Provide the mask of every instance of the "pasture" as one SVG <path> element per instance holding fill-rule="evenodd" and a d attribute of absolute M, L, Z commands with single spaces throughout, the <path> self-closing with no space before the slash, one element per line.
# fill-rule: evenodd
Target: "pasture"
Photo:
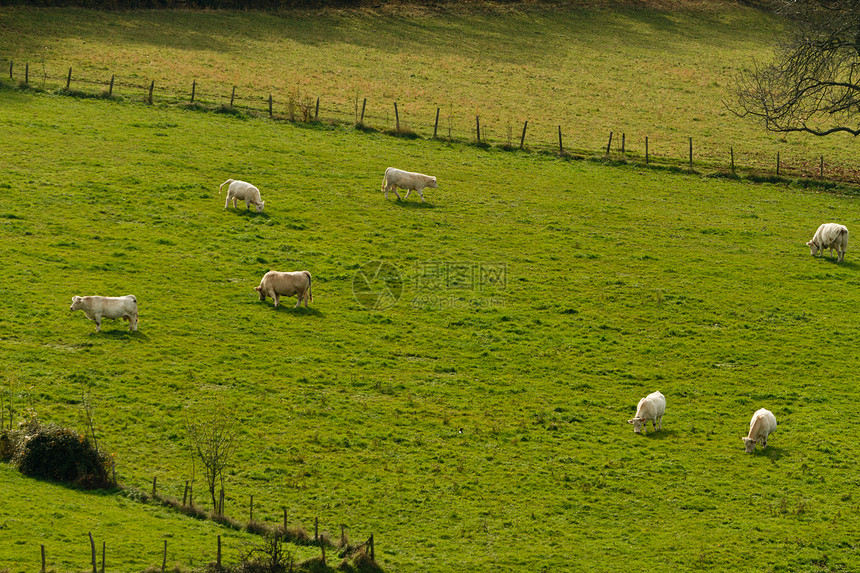
<path fill-rule="evenodd" d="M 375 533 L 378 561 L 386 571 L 608 571 L 638 565 L 654 571 L 845 571 L 858 569 L 858 444 L 855 417 L 860 264 L 851 246 L 843 263 L 811 258 L 805 243 L 823 221 L 860 229 L 856 195 L 687 175 L 363 133 L 346 127 L 294 125 L 121 101 L 86 100 L 5 89 L 0 90 L 0 328 L 1 391 L 14 399 L 17 420 L 30 405 L 42 419 L 79 428 L 82 391 L 94 400 L 99 441 L 115 452 L 121 482 L 146 490 L 156 475 L 162 491 L 179 498 L 191 471 L 184 412 L 216 407 L 233 411 L 242 441 L 226 482 L 228 515 L 243 517 L 253 494 L 256 518 L 277 524 L 286 506 L 291 520 L 311 529 L 315 516 L 334 535 L 344 523 L 352 540 Z M 163 539 L 182 540 L 170 562 L 186 570 L 210 560 L 214 527 L 113 494 L 81 492 L 24 479 L 8 466 L 0 467 L 0 570 L 32 571 L 44 542 L 58 572 L 86 570 L 89 530 L 112 549 L 107 571 L 141 570 L 159 564 Z M 311 271 L 315 301 L 305 310 L 259 302 L 254 288 L 267 269 Z M 81 312 L 68 312 L 72 295 L 137 295 L 140 332 L 128 333 L 125 323 L 105 321 L 100 334 Z M 389 164 L 438 176 L 439 188 L 425 191 L 427 202 L 384 200 L 379 185 Z M 228 178 L 246 179 L 258 186 L 267 205 L 263 214 L 225 208 L 217 187 Z M 640 398 L 656 389 L 667 396 L 663 430 L 637 437 L 628 423 Z M 765 406 L 780 424 L 765 450 L 745 455 L 742 441 L 752 412 Z M 380 277 L 361 290 L 381 261 L 394 271 L 384 277 L 400 298 L 372 308 Z M 249 535 L 230 534 L 224 560 L 234 560 Z"/>
<path fill-rule="evenodd" d="M 382 130 L 395 128 L 394 103 L 399 103 L 400 124 L 429 138 L 439 108 L 439 136 L 475 140 L 476 116 L 480 116 L 481 140 L 518 145 L 524 121 L 529 121 L 526 146 L 556 148 L 558 126 L 563 128 L 565 149 L 591 155 L 606 147 L 609 133 L 614 131 L 613 150 L 620 149 L 621 133 L 626 135 L 625 151 L 643 156 L 645 136 L 649 138 L 651 155 L 682 160 L 688 155 L 688 137 L 694 137 L 695 161 L 728 169 L 732 147 L 737 165 L 772 171 L 780 152 L 783 172 L 817 174 L 821 155 L 828 173 L 857 177 L 850 136 L 815 138 L 765 133 L 759 124 L 738 119 L 727 108 L 736 74 L 770 58 L 782 28 L 781 22 L 753 8 L 722 0 L 676 3 L 649 0 L 645 3 L 614 3 L 612 10 L 591 1 L 577 7 L 518 3 L 469 5 L 440 3 L 433 8 L 399 5 L 353 10 L 287 11 L 275 14 L 216 11 L 131 11 L 101 12 L 79 9 L 37 9 L 8 6 L 0 10 L 0 64 L 4 73 L 13 61 L 15 82 L 23 79 L 24 67 L 29 62 L 31 84 L 63 84 L 70 67 L 75 78 L 101 82 L 99 86 L 74 80 L 71 89 L 106 91 L 112 74 L 118 83 L 137 85 L 115 89 L 122 97 L 141 100 L 154 80 L 156 98 L 189 99 L 195 81 L 197 99 L 229 104 L 234 86 L 238 104 L 266 108 L 263 99 L 273 94 L 275 113 L 284 114 L 290 94 L 321 100 L 320 116 L 354 122 L 367 98 L 366 123 Z"/>

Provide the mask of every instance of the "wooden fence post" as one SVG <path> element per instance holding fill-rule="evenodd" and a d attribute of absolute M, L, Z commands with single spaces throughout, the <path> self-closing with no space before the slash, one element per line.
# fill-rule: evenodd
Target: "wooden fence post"
<path fill-rule="evenodd" d="M 13 62 L 14 61 L 10 60 L 10 65 L 9 70 L 10 80 L 14 79 L 13 78 Z"/>
<path fill-rule="evenodd" d="M 562 132 L 561 125 L 559 125 L 558 128 L 558 133 L 559 153 L 563 154 Z"/>
<path fill-rule="evenodd" d="M 105 563 L 106 547 L 106 543 L 107 542 L 103 541 L 102 551 L 101 572 L 101 573 L 105 573 Z"/>
<path fill-rule="evenodd" d="M 364 124 L 363 123 L 365 113 L 366 103 L 366 98 L 363 99 L 362 110 L 361 114 L 360 123 Z"/>
<path fill-rule="evenodd" d="M 523 150 L 524 146 L 524 141 L 525 139 L 528 122 L 528 120 L 524 121 L 524 125 L 522 133 L 520 146 L 520 150 Z"/>
<path fill-rule="evenodd" d="M 161 569 L 162 573 L 164 573 L 166 568 L 167 550 L 167 541 L 165 538 L 163 548 L 163 558 L 162 565 Z"/>
<path fill-rule="evenodd" d="M 689 166 L 692 171 L 693 168 L 693 138 L 689 136 Z"/>
<path fill-rule="evenodd" d="M 43 543 L 41 546 L 41 558 L 42 564 L 41 569 L 41 573 L 46 573 L 46 557 L 45 546 Z"/>
<path fill-rule="evenodd" d="M 324 543 L 320 543 L 320 545 L 322 556 L 322 561 L 323 565 L 325 565 L 326 559 L 325 549 L 325 545 Z"/>
<path fill-rule="evenodd" d="M 72 69 L 70 66 L 67 79 L 66 89 L 67 91 L 70 87 L 70 83 L 72 74 Z"/>
<path fill-rule="evenodd" d="M 779 176 L 780 174 L 780 153 L 781 152 L 777 151 L 776 164 L 776 175 Z"/>
<path fill-rule="evenodd" d="M 234 103 L 235 96 L 236 86 L 233 86 L 231 94 L 230 107 L 233 107 Z"/>
<path fill-rule="evenodd" d="M 319 114 L 319 110 L 320 98 L 318 97 L 316 101 L 316 103 L 314 121 L 318 121 Z"/>
<path fill-rule="evenodd" d="M 96 550 L 94 540 L 91 532 L 88 533 L 91 545 L 91 553 L 92 569 L 93 573 L 97 573 Z"/>
<path fill-rule="evenodd" d="M 315 517 L 314 534 L 314 538 L 315 544 L 319 542 L 318 532 L 319 518 Z"/>
<path fill-rule="evenodd" d="M 288 533 L 287 532 L 287 508 L 283 506 L 283 524 L 284 534 Z"/>
<path fill-rule="evenodd" d="M 480 132 L 480 125 L 479 116 L 476 116 L 476 138 L 478 143 L 482 142 L 481 141 Z"/>
<path fill-rule="evenodd" d="M 112 96 L 113 86 L 114 88 L 115 75 L 112 75 L 110 82 L 109 89 L 109 96 Z"/>
<path fill-rule="evenodd" d="M 271 119 L 273 115 L 273 101 L 272 96 L 273 95 L 269 94 L 268 103 L 269 115 Z"/>
<path fill-rule="evenodd" d="M 194 79 L 192 85 L 191 103 L 193 103 L 195 99 L 196 91 L 196 79 Z"/>
<path fill-rule="evenodd" d="M 396 121 L 396 131 L 398 132 L 400 131 L 399 120 L 399 114 L 398 109 L 397 102 L 394 102 L 395 115 Z"/>
<path fill-rule="evenodd" d="M 606 155 L 608 156 L 610 153 L 612 140 L 613 136 L 613 132 L 611 131 L 609 136 L 609 140 L 606 149 Z"/>
<path fill-rule="evenodd" d="M 25 66 L 25 85 L 28 85 L 29 83 L 29 63 L 26 63 Z"/>
<path fill-rule="evenodd" d="M 623 154 L 625 154 L 625 145 L 626 135 L 623 131 L 622 133 L 621 152 Z"/>
<path fill-rule="evenodd" d="M 735 163 L 734 158 L 733 147 L 730 147 L 731 168 L 731 170 L 734 175 L 735 171 Z"/>
<path fill-rule="evenodd" d="M 153 499 L 156 495 L 157 483 L 157 476 L 154 476 L 153 480 L 152 489 L 152 495 Z"/>
<path fill-rule="evenodd" d="M 374 537 L 373 533 L 372 533 L 369 540 L 371 559 L 373 561 L 375 561 L 375 550 Z"/>
<path fill-rule="evenodd" d="M 824 159 L 823 155 L 821 155 L 820 160 L 820 178 L 824 179 Z"/>
<path fill-rule="evenodd" d="M 188 490 L 189 488 L 189 484 L 187 479 L 185 482 L 185 486 L 183 496 L 183 501 L 181 505 L 186 506 Z"/>
<path fill-rule="evenodd" d="M 645 162 L 647 166 L 649 163 L 649 138 L 647 135 L 645 138 Z"/>
<path fill-rule="evenodd" d="M 148 100 L 148 104 L 152 106 L 153 100 L 154 80 L 151 83 L 149 90 Z"/>
<path fill-rule="evenodd" d="M 433 135 L 433 139 L 437 138 L 438 123 L 439 121 L 440 109 L 438 106 L 435 118 Z"/>
<path fill-rule="evenodd" d="M 220 496 L 219 500 L 220 500 L 218 509 L 217 514 L 218 515 L 223 517 L 224 515 L 224 508 L 225 492 L 223 488 L 221 488 L 220 492 Z"/>
<path fill-rule="evenodd" d="M 222 536 L 218 535 L 217 540 L 217 567 L 219 571 L 221 568 L 221 560 L 222 552 L 221 537 Z"/>

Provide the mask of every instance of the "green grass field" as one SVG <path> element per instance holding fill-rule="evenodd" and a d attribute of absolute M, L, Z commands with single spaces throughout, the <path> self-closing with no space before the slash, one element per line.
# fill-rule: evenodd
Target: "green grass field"
<path fill-rule="evenodd" d="M 104 13 L 86 10 L 3 7 L 0 13 L 0 70 L 13 63 L 15 81 L 23 80 L 25 63 L 30 65 L 31 85 L 64 85 L 70 66 L 76 78 L 100 82 L 100 86 L 73 80 L 72 89 L 96 92 L 107 90 L 111 75 L 116 75 L 116 94 L 140 101 L 154 80 L 156 97 L 189 98 L 195 80 L 197 100 L 228 104 L 235 85 L 238 105 L 267 106 L 264 100 L 272 93 L 275 113 L 285 114 L 289 96 L 297 90 L 302 97 L 321 98 L 321 117 L 354 122 L 366 97 L 366 123 L 381 129 L 395 128 L 394 104 L 398 102 L 401 126 L 431 137 L 438 107 L 440 111 L 438 136 L 473 140 L 478 115 L 482 140 L 518 146 L 524 121 L 529 121 L 525 145 L 535 148 L 557 149 L 560 125 L 565 149 L 596 156 L 606 147 L 610 130 L 614 133 L 613 154 L 619 151 L 624 132 L 626 153 L 643 156 L 646 136 L 652 157 L 686 161 L 689 136 L 694 138 L 694 155 L 702 170 L 729 167 L 731 147 L 738 166 L 773 171 L 780 152 L 782 173 L 817 175 L 821 155 L 829 175 L 849 176 L 857 170 L 851 138 L 836 136 L 825 138 L 767 134 L 758 124 L 738 119 L 726 107 L 736 74 L 770 58 L 782 24 L 757 10 L 721 0 L 706 0 L 657 10 L 641 6 L 568 8 L 521 4 L 482 7 L 443 5 L 432 10 L 404 5 L 360 10 L 289 11 L 275 14 L 214 12 L 125 11 Z"/>
<path fill-rule="evenodd" d="M 405 140 L 343 127 L 293 125 L 135 103 L 88 100 L 0 89 L 0 339 L 1 391 L 13 397 L 17 420 L 30 404 L 43 420 L 81 428 L 81 392 L 90 387 L 100 441 L 116 453 L 120 481 L 146 491 L 156 475 L 162 492 L 179 498 L 191 471 L 184 412 L 223 407 L 234 412 L 242 442 L 227 480 L 227 513 L 242 520 L 254 495 L 255 517 L 277 525 L 285 506 L 292 521 L 312 530 L 314 516 L 335 536 L 343 523 L 353 541 L 375 533 L 378 560 L 386 571 L 605 571 L 640 566 L 657 571 L 849 571 L 859 568 L 856 425 L 858 268 L 853 249 L 842 264 L 811 258 L 805 244 L 820 223 L 833 220 L 854 228 L 860 215 L 855 194 L 829 194 L 783 185 L 760 185 L 421 140 Z M 114 494 L 88 493 L 29 480 L 7 465 L 0 468 L 0 570 L 33 571 L 45 543 L 51 567 L 62 572 L 88 570 L 89 532 L 109 545 L 108 571 L 136 571 L 160 565 L 164 538 L 172 546 L 170 563 L 187 570 L 214 559 L 213 538 L 222 529 Z M 140 332 L 106 320 L 100 335 L 82 313 L 68 312 L 72 295 L 130 293 L 139 297 Z M 308 310 L 261 303 L 252 289 L 268 269 L 312 271 L 315 299 Z M 402 280 L 401 298 L 389 308 L 368 309 L 354 282 L 376 260 L 395 266 Z M 426 192 L 427 202 L 384 200 L 378 185 L 389 164 L 433 174 L 441 187 Z M 267 201 L 263 215 L 225 209 L 216 187 L 228 177 L 251 179 Z M 628 424 L 639 398 L 659 388 L 668 398 L 662 432 L 636 437 Z M 772 409 L 780 424 L 766 451 L 746 456 L 741 441 L 753 410 Z M 225 560 L 235 560 L 251 537 L 225 530 Z M 295 547 L 301 558 L 317 553 Z"/>

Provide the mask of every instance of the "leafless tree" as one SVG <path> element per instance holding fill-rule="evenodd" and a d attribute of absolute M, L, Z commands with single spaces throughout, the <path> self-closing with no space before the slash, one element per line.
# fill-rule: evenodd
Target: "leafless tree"
<path fill-rule="evenodd" d="M 217 513 L 219 507 L 216 497 L 216 485 L 224 486 L 224 473 L 236 449 L 238 441 L 235 429 L 236 420 L 225 411 L 220 409 L 215 411 L 194 413 L 186 411 L 186 428 L 194 451 L 199 458 L 202 464 L 213 505 Z"/>
<path fill-rule="evenodd" d="M 777 12 L 789 19 L 789 30 L 777 47 L 775 61 L 765 65 L 755 64 L 754 70 L 739 75 L 736 88 L 736 102 L 728 106 L 738 115 L 762 120 L 767 130 L 778 132 L 803 132 L 819 136 L 842 132 L 860 136 L 860 0 L 774 0 Z"/>

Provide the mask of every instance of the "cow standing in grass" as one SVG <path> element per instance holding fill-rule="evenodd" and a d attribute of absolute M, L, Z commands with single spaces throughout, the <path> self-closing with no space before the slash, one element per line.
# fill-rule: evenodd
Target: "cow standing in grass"
<path fill-rule="evenodd" d="M 275 308 L 279 305 L 280 296 L 297 296 L 296 308 L 300 306 L 303 300 L 307 309 L 308 302 L 313 300 L 311 288 L 311 275 L 307 270 L 302 271 L 288 272 L 269 271 L 263 277 L 259 286 L 255 287 L 261 301 L 265 301 L 267 296 L 273 299 Z"/>
<path fill-rule="evenodd" d="M 777 424 L 774 414 L 766 409 L 763 408 L 756 411 L 753 415 L 750 422 L 750 429 L 747 437 L 741 438 L 744 441 L 746 453 L 753 453 L 757 444 L 761 444 L 763 449 L 767 447 L 767 437 L 776 430 Z"/>
<path fill-rule="evenodd" d="M 655 431 L 662 428 L 662 420 L 665 410 L 665 398 L 660 391 L 656 391 L 641 399 L 638 404 L 636 414 L 633 419 L 628 420 L 629 423 L 634 425 L 634 433 L 641 434 L 643 429 L 647 428 L 647 422 L 650 420 Z"/>
<path fill-rule="evenodd" d="M 137 332 L 138 318 L 137 299 L 133 294 L 120 297 L 88 296 L 73 296 L 70 311 L 83 310 L 88 319 L 95 321 L 97 332 L 100 332 L 102 318 L 106 318 L 116 320 L 121 318 L 129 323 L 129 330 Z"/>
<path fill-rule="evenodd" d="M 391 167 L 387 167 L 382 184 L 382 189 L 387 200 L 389 190 L 393 191 L 399 201 L 401 198 L 397 191 L 398 187 L 407 190 L 404 200 L 408 198 L 409 194 L 414 190 L 418 192 L 422 202 L 425 202 L 423 195 L 423 188 L 438 188 L 437 181 L 435 176 L 430 176 L 419 173 L 405 171 Z"/>
<path fill-rule="evenodd" d="M 849 233 L 847 228 L 843 225 L 835 223 L 826 223 L 819 226 L 812 239 L 807 243 L 813 256 L 818 253 L 819 257 L 822 256 L 825 249 L 829 248 L 832 259 L 834 247 L 837 250 L 838 262 L 843 262 L 846 249 L 847 251 Z"/>
<path fill-rule="evenodd" d="M 250 204 L 254 204 L 257 212 L 262 212 L 264 208 L 265 202 L 261 200 L 261 196 L 259 190 L 255 186 L 243 181 L 228 179 L 219 186 L 219 195 L 224 185 L 229 185 L 225 205 L 226 210 L 232 200 L 233 206 L 236 209 L 238 200 L 243 200 L 246 205 L 246 209 L 250 209 Z"/>

